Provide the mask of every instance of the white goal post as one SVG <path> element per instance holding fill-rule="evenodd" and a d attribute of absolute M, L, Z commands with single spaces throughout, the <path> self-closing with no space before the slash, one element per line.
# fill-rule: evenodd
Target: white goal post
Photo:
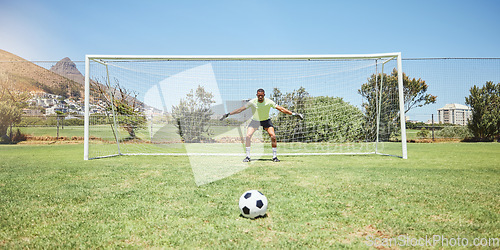
<path fill-rule="evenodd" d="M 273 55 L 203 56 L 85 55 L 85 107 L 84 160 L 121 155 L 182 155 L 243 156 L 246 129 L 252 115 L 245 112 L 222 121 L 218 119 L 224 114 L 244 105 L 250 99 L 254 99 L 257 88 L 265 88 L 267 98 L 292 111 L 304 113 L 304 120 L 300 121 L 272 109 L 270 116 L 276 127 L 279 155 L 379 154 L 398 156 L 407 160 L 402 63 L 401 52 L 393 53 L 336 55 Z M 270 141 L 265 133 L 256 133 L 252 141 L 252 150 L 262 155 L 269 155 Z"/>

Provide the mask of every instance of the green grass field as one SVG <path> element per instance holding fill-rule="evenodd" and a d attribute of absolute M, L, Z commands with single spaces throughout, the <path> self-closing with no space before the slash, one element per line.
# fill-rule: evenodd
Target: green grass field
<path fill-rule="evenodd" d="M 0 248 L 113 248 L 117 247 L 148 248 L 248 248 L 367 248 L 373 239 L 392 239 L 397 237 L 422 238 L 438 235 L 449 238 L 467 238 L 472 245 L 474 239 L 499 239 L 500 232 L 500 143 L 435 143 L 435 144 L 408 144 L 408 160 L 392 157 L 373 155 L 343 156 L 283 156 L 280 163 L 258 161 L 251 163 L 249 167 L 227 178 L 197 187 L 188 158 L 168 156 L 126 156 L 83 161 L 83 145 L 0 145 Z M 268 217 L 252 220 L 239 217 L 238 200 L 243 191 L 257 188 L 269 198 Z M 434 247 L 441 248 L 439 241 Z"/>

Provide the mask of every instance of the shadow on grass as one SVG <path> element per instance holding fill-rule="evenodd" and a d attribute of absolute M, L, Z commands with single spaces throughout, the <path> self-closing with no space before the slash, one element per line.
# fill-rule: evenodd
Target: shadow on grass
<path fill-rule="evenodd" d="M 246 217 L 241 214 L 240 213 L 239 217 L 247 219 L 254 220 L 266 218 L 268 217 L 267 212 L 266 214 L 257 216 L 258 217 L 252 218 L 248 218 Z"/>
<path fill-rule="evenodd" d="M 261 158 L 257 159 L 253 159 L 251 160 L 252 162 L 257 161 L 272 161 L 272 159 L 264 159 Z"/>

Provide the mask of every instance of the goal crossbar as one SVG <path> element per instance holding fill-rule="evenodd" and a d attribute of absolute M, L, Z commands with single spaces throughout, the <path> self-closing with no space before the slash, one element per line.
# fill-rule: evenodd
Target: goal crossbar
<path fill-rule="evenodd" d="M 99 59 L 106 60 L 316 60 L 339 59 L 362 59 L 393 58 L 400 57 L 402 53 L 399 52 L 395 53 L 388 53 L 366 54 L 341 54 L 319 55 L 86 55 L 86 58 L 93 60 Z"/>

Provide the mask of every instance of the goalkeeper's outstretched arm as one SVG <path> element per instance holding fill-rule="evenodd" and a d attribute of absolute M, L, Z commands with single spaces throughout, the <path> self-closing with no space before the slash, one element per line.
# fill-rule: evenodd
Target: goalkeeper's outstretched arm
<path fill-rule="evenodd" d="M 220 119 L 220 120 L 224 120 L 226 118 L 230 115 L 232 115 L 240 113 L 247 109 L 244 105 L 243 107 L 237 109 L 223 115 Z"/>
<path fill-rule="evenodd" d="M 293 112 L 285 108 L 278 105 L 277 104 L 276 109 L 279 111 L 283 113 L 297 117 L 302 120 L 303 119 L 303 115 L 302 114 Z M 243 107 L 240 108 L 232 111 L 223 115 L 220 119 L 220 120 L 224 120 L 226 118 L 230 115 L 232 115 L 240 113 L 247 109 L 244 105 Z"/>
<path fill-rule="evenodd" d="M 276 109 L 279 111 L 283 113 L 297 117 L 302 120 L 303 119 L 303 115 L 302 114 L 293 112 L 285 108 L 278 105 L 277 104 Z"/>

